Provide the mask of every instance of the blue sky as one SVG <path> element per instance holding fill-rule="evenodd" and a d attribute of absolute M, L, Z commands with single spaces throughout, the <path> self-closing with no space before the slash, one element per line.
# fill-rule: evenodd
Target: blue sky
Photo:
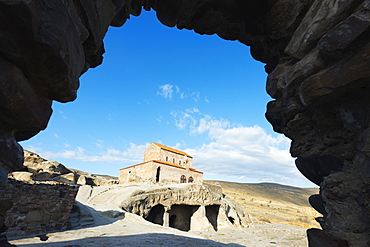
<path fill-rule="evenodd" d="M 20 143 L 24 148 L 37 153 L 46 159 L 59 161 L 69 167 L 86 171 L 92 173 L 118 176 L 118 169 L 142 162 L 145 149 L 152 142 L 157 142 L 167 146 L 183 150 L 194 157 L 194 168 L 204 172 L 204 178 L 250 183 L 273 182 L 303 187 L 315 186 L 302 176 L 295 167 L 293 159 L 288 152 L 290 143 L 288 139 L 273 132 L 271 127 L 264 116 L 267 102 L 271 100 L 265 91 L 266 75 L 264 71 L 263 64 L 251 58 L 248 47 L 234 41 L 225 41 L 215 35 L 198 35 L 192 31 L 166 27 L 157 20 L 154 12 L 144 12 L 138 17 L 131 17 L 122 28 L 110 28 L 104 41 L 106 51 L 102 65 L 85 73 L 81 78 L 81 84 L 76 101 L 64 104 L 54 102 L 53 107 L 54 112 L 47 129 L 32 139 Z"/>

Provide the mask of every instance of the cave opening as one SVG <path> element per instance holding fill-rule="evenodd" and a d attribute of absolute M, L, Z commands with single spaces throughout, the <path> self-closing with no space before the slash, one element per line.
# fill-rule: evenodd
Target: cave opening
<path fill-rule="evenodd" d="M 150 211 L 148 216 L 145 218 L 146 220 L 151 222 L 155 224 L 163 225 L 164 221 L 163 220 L 165 210 L 163 205 L 159 204 L 155 206 L 150 210 Z"/>
<path fill-rule="evenodd" d="M 188 231 L 190 230 L 191 222 L 191 218 L 195 212 L 199 209 L 200 205 L 193 205 L 175 204 L 177 205 L 173 205 L 169 211 L 169 226 L 183 231 Z"/>
<path fill-rule="evenodd" d="M 218 222 L 217 221 L 218 216 L 220 207 L 220 205 L 210 205 L 205 207 L 206 215 L 206 216 L 208 220 L 211 224 L 215 231 L 217 231 L 218 230 L 217 225 Z"/>
<path fill-rule="evenodd" d="M 235 219 L 233 217 L 229 216 L 228 219 L 234 226 L 235 223 Z"/>
<path fill-rule="evenodd" d="M 96 145 L 89 146 L 84 140 L 79 142 L 82 149 L 78 149 L 75 143 L 67 147 L 68 152 L 76 149 L 96 154 L 101 147 L 103 152 L 109 152 L 106 143 L 112 143 L 113 150 L 118 152 L 117 139 L 129 135 L 123 150 L 128 149 L 131 141 L 137 149 L 141 143 L 136 143 L 136 133 L 141 133 L 146 136 L 146 140 L 157 140 L 160 135 L 164 143 L 173 143 L 173 135 L 167 135 L 168 131 L 175 133 L 180 130 L 190 132 L 196 127 L 189 120 L 194 118 L 196 123 L 200 123 L 202 119 L 224 123 L 223 119 L 249 126 L 255 125 L 257 121 L 251 121 L 251 117 L 258 118 L 259 126 L 271 129 L 264 116 L 265 107 L 270 98 L 265 92 L 265 83 L 266 75 L 260 62 L 253 60 L 249 53 L 249 48 L 237 41 L 224 40 L 216 35 L 200 35 L 191 30 L 182 30 L 166 27 L 157 20 L 155 11 L 145 11 L 138 17 L 133 17 L 121 28 L 110 28 L 104 40 L 105 47 L 104 62 L 95 69 L 91 69 L 80 78 L 79 100 L 73 103 L 73 107 L 56 102 L 53 104 L 54 114 L 47 129 L 31 140 L 27 141 L 26 145 L 35 146 L 41 142 L 50 147 L 57 131 L 69 138 L 72 129 L 79 129 L 81 136 L 91 136 L 91 132 L 95 133 L 93 140 Z M 106 167 L 103 162 L 96 161 L 98 165 L 91 172 L 99 174 L 103 173 L 115 174 L 116 170 Z M 181 135 L 184 142 L 190 141 L 189 135 Z M 256 91 L 248 97 L 252 101 L 247 103 L 245 95 Z M 253 73 L 253 81 L 260 81 L 263 83 L 248 83 L 251 79 Z M 194 103 L 202 112 L 188 110 L 194 109 Z M 62 122 L 68 117 L 74 119 L 74 123 L 68 121 Z M 110 100 L 97 101 L 98 97 Z M 146 114 L 137 114 L 138 111 L 148 113 L 150 117 Z M 107 84 L 100 83 L 102 80 L 111 82 Z M 65 162 L 77 163 L 73 159 Z M 99 128 L 108 124 L 109 128 Z M 191 118 L 184 119 L 187 113 Z M 104 140 L 96 136 L 105 136 Z M 239 113 L 242 108 L 245 114 Z M 170 108 L 176 104 L 175 110 Z M 163 123 L 169 123 L 165 128 Z M 77 166 L 83 166 L 82 161 Z M 83 119 L 80 112 L 84 112 Z"/>

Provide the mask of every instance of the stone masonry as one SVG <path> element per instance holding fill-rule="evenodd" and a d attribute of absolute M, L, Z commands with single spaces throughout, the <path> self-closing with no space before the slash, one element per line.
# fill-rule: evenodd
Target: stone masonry
<path fill-rule="evenodd" d="M 66 230 L 69 225 L 69 216 L 79 188 L 78 186 L 72 186 L 57 182 L 33 182 L 27 183 L 20 181 L 10 179 L 6 189 L 0 187 L 0 198 L 8 199 L 13 205 L 11 209 L 6 212 L 5 217 L 5 222 L 8 228 L 6 232 L 8 237 L 13 237 L 25 235 L 32 235 L 43 234 L 55 231 Z"/>
<path fill-rule="evenodd" d="M 192 167 L 192 161 L 193 157 L 182 151 L 178 150 L 156 143 L 151 143 L 144 153 L 144 162 L 136 165 L 121 169 L 119 176 L 119 183 L 148 181 L 156 183 L 197 183 L 199 184 L 203 182 L 203 173 L 197 170 Z"/>

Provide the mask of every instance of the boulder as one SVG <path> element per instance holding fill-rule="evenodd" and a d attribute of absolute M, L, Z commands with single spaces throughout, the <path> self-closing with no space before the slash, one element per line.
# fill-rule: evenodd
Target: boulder
<path fill-rule="evenodd" d="M 33 173 L 35 175 L 42 172 L 46 172 L 52 175 L 50 176 L 53 177 L 64 174 L 66 174 L 72 172 L 68 169 L 62 164 L 58 162 L 45 160 L 35 153 L 25 150 L 24 149 L 24 154 L 25 160 L 24 165 L 28 170 L 28 171 Z"/>
<path fill-rule="evenodd" d="M 16 180 L 27 182 L 33 181 L 33 174 L 29 172 L 22 171 L 20 172 L 12 172 L 12 173 L 8 175 Z"/>
<path fill-rule="evenodd" d="M 72 172 L 71 173 L 65 174 L 52 178 L 53 181 L 64 182 L 62 183 L 72 184 L 76 184 L 76 174 Z"/>

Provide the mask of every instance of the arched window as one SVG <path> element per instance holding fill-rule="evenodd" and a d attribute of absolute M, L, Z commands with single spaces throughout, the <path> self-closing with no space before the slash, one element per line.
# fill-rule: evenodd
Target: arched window
<path fill-rule="evenodd" d="M 166 156 L 166 162 L 168 162 L 168 156 Z"/>
<path fill-rule="evenodd" d="M 184 175 L 183 174 L 180 178 L 180 183 L 186 183 L 186 176 Z"/>
<path fill-rule="evenodd" d="M 181 165 L 181 159 L 179 162 L 179 165 Z"/>
<path fill-rule="evenodd" d="M 194 180 L 192 176 L 191 175 L 188 179 L 189 184 L 190 183 L 193 183 Z"/>
<path fill-rule="evenodd" d="M 173 164 L 175 164 L 175 159 L 173 159 Z"/>

